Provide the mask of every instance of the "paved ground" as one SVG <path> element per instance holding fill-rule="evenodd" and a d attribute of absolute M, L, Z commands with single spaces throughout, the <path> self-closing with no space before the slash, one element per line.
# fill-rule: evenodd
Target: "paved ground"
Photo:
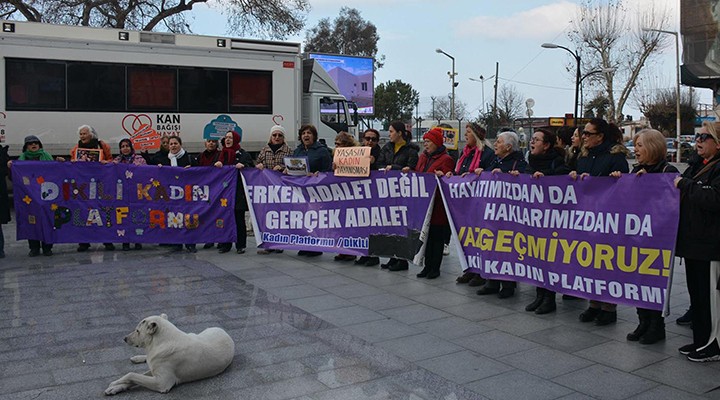
<path fill-rule="evenodd" d="M 687 343 L 690 329 L 677 326 L 673 320 L 685 310 L 688 302 L 682 267 L 675 272 L 667 341 L 649 347 L 625 341 L 625 335 L 635 328 L 635 309 L 620 306 L 617 325 L 599 328 L 577 322 L 577 315 L 587 304 L 583 301 L 559 301 L 557 313 L 540 317 L 522 310 L 534 295 L 534 289 L 522 284 L 518 295 L 508 300 L 475 296 L 473 288 L 453 283 L 459 269 L 456 256 L 446 257 L 440 280 L 415 279 L 416 268 L 400 273 L 332 261 L 332 255 L 309 259 L 286 253 L 265 256 L 201 250 L 196 254 L 174 254 L 154 245 L 140 251 L 103 252 L 100 244 L 88 253 L 76 253 L 74 245 L 57 245 L 53 257 L 27 258 L 26 241 L 6 243 L 7 258 L 0 260 L 0 399 L 72 399 L 101 398 L 109 382 L 129 371 L 145 372 L 142 366 L 129 363 L 129 358 L 139 352 L 121 341 L 143 316 L 165 312 L 179 328 L 196 333 L 208 326 L 223 326 L 236 341 L 236 357 L 231 367 L 219 377 L 178 386 L 165 396 L 141 389 L 119 394 L 119 398 L 208 399 L 549 399 L 720 399 L 720 363 L 693 364 L 677 353 L 676 348 Z M 14 225 L 4 225 L 6 239 L 14 237 Z"/>

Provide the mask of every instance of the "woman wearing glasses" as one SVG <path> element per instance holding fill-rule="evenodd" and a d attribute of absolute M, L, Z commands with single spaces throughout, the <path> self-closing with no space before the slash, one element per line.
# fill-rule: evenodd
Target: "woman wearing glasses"
<path fill-rule="evenodd" d="M 699 157 L 692 161 L 681 177 L 676 178 L 674 182 L 681 194 L 680 209 L 680 217 L 676 250 L 676 256 L 685 257 L 686 279 L 692 312 L 693 343 L 680 347 L 678 351 L 692 361 L 697 362 L 720 361 L 720 348 L 717 341 L 720 336 L 720 239 L 720 162 L 720 122 L 704 122 L 700 131 L 696 136 L 696 150 Z"/>
<path fill-rule="evenodd" d="M 536 129 L 533 134 L 530 141 L 530 152 L 528 158 L 528 164 L 525 171 L 527 174 L 531 174 L 534 178 L 539 178 L 543 176 L 562 175 L 567 174 L 569 171 L 565 163 L 565 149 L 558 142 L 556 134 L 548 130 L 542 129 Z M 538 286 L 536 289 L 536 297 L 534 301 L 526 306 L 525 310 L 539 315 L 550 313 L 556 310 L 555 292 Z"/>
<path fill-rule="evenodd" d="M 599 118 L 594 118 L 586 124 L 581 134 L 582 138 L 582 147 L 577 160 L 577 168 L 569 174 L 574 180 L 578 177 L 583 178 L 587 176 L 610 176 L 612 172 L 629 173 L 629 166 L 625 156 L 629 153 L 622 143 L 622 134 L 617 126 Z M 594 322 L 599 326 L 615 323 L 617 319 L 616 304 L 607 303 L 595 300 L 590 300 L 588 308 L 578 316 L 581 322 Z"/>
<path fill-rule="evenodd" d="M 377 170 L 384 167 L 379 161 L 381 147 L 379 146 L 380 134 L 377 130 L 370 128 L 363 132 L 362 139 L 362 145 L 371 148 L 371 164 L 370 166 L 371 170 Z M 380 264 L 379 257 L 365 256 L 361 256 L 354 262 L 356 265 L 375 266 Z"/>

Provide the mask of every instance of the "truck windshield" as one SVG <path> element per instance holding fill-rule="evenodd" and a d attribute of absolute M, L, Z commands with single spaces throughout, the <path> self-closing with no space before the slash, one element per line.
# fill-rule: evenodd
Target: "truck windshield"
<path fill-rule="evenodd" d="M 323 98 L 320 102 L 321 113 L 320 118 L 323 123 L 337 132 L 348 130 L 347 107 L 346 101 L 327 98 Z"/>

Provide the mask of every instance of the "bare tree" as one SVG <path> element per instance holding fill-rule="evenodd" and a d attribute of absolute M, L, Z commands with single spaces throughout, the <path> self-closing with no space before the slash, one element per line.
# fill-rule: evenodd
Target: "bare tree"
<path fill-rule="evenodd" d="M 426 118 L 429 119 L 444 120 L 450 118 L 451 100 L 449 97 L 437 96 L 433 102 L 434 103 L 433 110 L 428 111 Z M 468 115 L 466 103 L 456 98 L 454 103 L 455 105 L 455 118 L 459 120 L 465 120 Z"/>
<path fill-rule="evenodd" d="M 499 121 L 505 124 L 510 123 L 523 115 L 523 107 L 525 103 L 524 95 L 518 91 L 514 85 L 503 85 L 498 92 L 497 110 Z"/>
<path fill-rule="evenodd" d="M 609 103 L 607 116 L 612 122 L 624 119 L 623 109 L 630 97 L 643 68 L 668 42 L 667 36 L 655 31 L 644 30 L 643 28 L 656 29 L 667 29 L 669 18 L 669 10 L 659 10 L 654 7 L 654 3 L 648 8 L 630 12 L 621 0 L 584 0 L 573 23 L 574 27 L 568 34 L 570 40 L 576 45 L 578 54 L 582 60 L 582 69 L 584 74 L 596 71 L 603 71 L 601 83 Z"/>
<path fill-rule="evenodd" d="M 209 0 L 0 0 L 0 18 L 11 19 L 24 19 L 31 22 L 44 22 L 49 23 L 130 29 L 147 31 L 162 30 L 178 33 L 192 33 L 188 19 L 188 13 L 196 4 L 207 3 Z M 280 39 L 298 32 L 304 27 L 306 15 L 310 8 L 308 0 L 216 0 L 214 4 L 227 16 L 230 33 Z"/>

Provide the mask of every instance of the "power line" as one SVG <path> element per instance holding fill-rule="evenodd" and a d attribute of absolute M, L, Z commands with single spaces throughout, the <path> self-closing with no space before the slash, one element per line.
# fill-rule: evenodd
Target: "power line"
<path fill-rule="evenodd" d="M 500 77 L 499 79 L 505 81 L 531 86 L 546 88 L 554 89 L 558 90 L 573 91 L 576 89 L 572 88 L 566 88 L 553 86 L 537 84 L 526 82 L 509 79 Z"/>

